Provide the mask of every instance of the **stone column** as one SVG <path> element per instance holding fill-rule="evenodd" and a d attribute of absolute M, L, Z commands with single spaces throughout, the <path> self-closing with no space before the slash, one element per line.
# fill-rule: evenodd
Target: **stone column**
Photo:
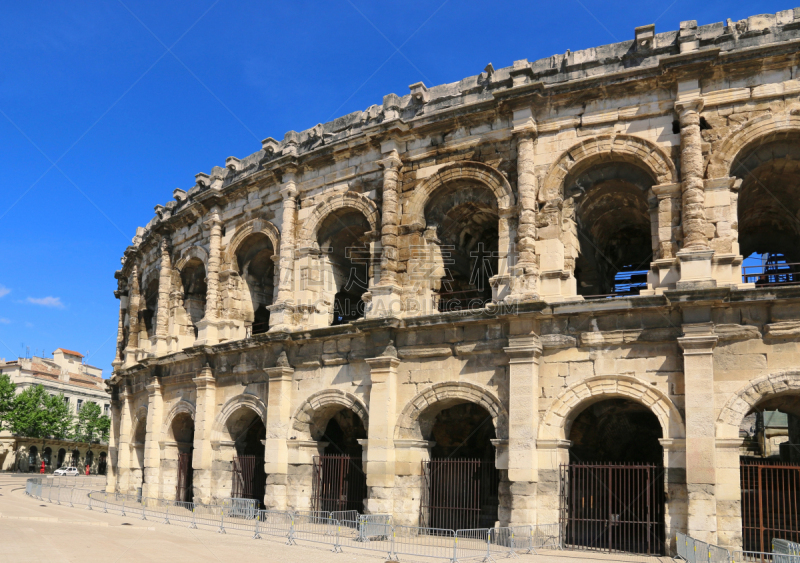
<path fill-rule="evenodd" d="M 109 433 L 108 452 L 107 466 L 106 470 L 107 474 L 106 491 L 112 493 L 117 491 L 117 484 L 119 475 L 118 470 L 119 445 L 121 442 L 121 427 L 120 429 L 122 404 L 120 403 L 119 394 L 111 399 L 111 428 Z"/>
<path fill-rule="evenodd" d="M 115 357 L 112 363 L 113 370 L 116 370 L 123 365 L 124 359 L 124 322 L 128 307 L 128 296 L 126 292 L 121 291 L 115 291 L 115 295 L 120 301 L 120 306 L 118 322 L 117 344 Z"/>
<path fill-rule="evenodd" d="M 211 368 L 207 366 L 200 370 L 193 380 L 196 387 L 196 403 L 194 425 L 194 439 L 192 460 L 193 482 L 193 493 L 195 502 L 210 503 L 212 496 L 212 471 L 213 453 L 211 444 L 212 432 L 216 409 L 216 380 Z"/>
<path fill-rule="evenodd" d="M 128 324 L 128 341 L 125 351 L 124 366 L 129 367 L 137 363 L 137 353 L 139 346 L 139 309 L 141 298 L 139 289 L 138 272 L 137 267 L 134 266 L 131 273 L 131 279 L 129 295 Z"/>
<path fill-rule="evenodd" d="M 132 434 L 132 419 L 131 404 L 132 398 L 124 385 L 120 387 L 119 394 L 120 415 L 118 421 L 118 427 L 117 458 L 110 457 L 109 463 L 116 463 L 117 467 L 115 471 L 117 477 L 116 490 L 121 493 L 128 493 L 130 484 L 131 458 L 131 451 L 130 444 L 133 438 Z"/>
<path fill-rule="evenodd" d="M 511 504 L 510 525 L 522 525 L 536 522 L 536 491 L 538 479 L 538 464 L 536 443 L 538 431 L 539 415 L 539 361 L 542 351 L 538 336 L 534 334 L 509 336 L 509 346 L 504 349 L 509 359 L 509 418 L 508 451 L 508 478 L 510 482 Z"/>
<path fill-rule="evenodd" d="M 534 145 L 537 133 L 536 125 L 533 120 L 530 108 L 514 113 L 514 132 L 517 136 L 517 186 L 519 198 L 519 220 L 517 230 L 517 256 L 516 263 L 512 271 L 512 299 L 538 299 L 538 287 L 539 267 L 535 250 L 536 230 L 537 195 L 538 190 L 537 181 L 534 171 Z"/>
<path fill-rule="evenodd" d="M 158 378 L 153 378 L 146 388 L 148 392 L 148 405 L 145 447 L 143 497 L 158 497 L 160 478 L 161 449 L 159 441 L 163 415 L 163 388 Z"/>
<path fill-rule="evenodd" d="M 265 456 L 265 472 L 267 476 L 264 502 L 267 509 L 282 510 L 287 509 L 288 465 L 288 433 L 291 426 L 292 386 L 294 370 L 289 364 L 285 352 L 281 352 L 275 367 L 264 369 L 269 379 L 268 401 L 266 427 Z"/>
<path fill-rule="evenodd" d="M 197 323 L 198 335 L 195 345 L 212 345 L 218 343 L 219 278 L 221 262 L 221 236 L 222 224 L 218 207 L 213 207 L 205 224 L 209 231 L 209 251 L 208 266 L 206 274 L 207 278 L 207 292 L 204 318 Z"/>
<path fill-rule="evenodd" d="M 713 253 L 709 246 L 706 230 L 704 177 L 704 161 L 702 151 L 702 138 L 700 134 L 700 112 L 703 107 L 703 98 L 695 97 L 690 99 L 676 102 L 675 108 L 679 115 L 681 134 L 682 223 L 683 237 L 682 249 L 678 254 L 681 264 L 681 281 L 677 283 L 677 288 L 689 288 L 713 286 L 711 267 L 711 260 Z"/>
<path fill-rule="evenodd" d="M 379 357 L 365 359 L 370 368 L 370 376 L 371 382 L 367 456 L 365 470 L 367 478 L 368 496 L 366 504 L 366 513 L 394 514 L 395 492 L 400 502 L 404 501 L 405 491 L 395 491 L 395 459 L 394 432 L 396 417 L 397 371 L 400 361 L 397 357 L 386 355 Z"/>
<path fill-rule="evenodd" d="M 715 452 L 716 446 L 713 353 L 718 337 L 713 334 L 713 325 L 709 323 L 692 323 L 683 325 L 684 336 L 677 340 L 683 349 L 684 369 L 686 439 L 686 477 L 688 497 L 688 533 L 697 539 L 713 544 L 717 544 L 716 502 L 715 498 L 716 468 Z"/>
<path fill-rule="evenodd" d="M 156 334 L 156 356 L 162 356 L 168 353 L 168 345 L 167 341 L 169 326 L 169 315 L 170 309 L 169 305 L 170 297 L 172 271 L 171 262 L 169 240 L 166 236 L 162 236 L 160 245 L 161 255 L 161 262 L 159 271 L 159 275 Z"/>
<path fill-rule="evenodd" d="M 398 282 L 397 272 L 398 266 L 398 228 L 401 211 L 399 201 L 399 174 L 402 162 L 396 149 L 392 148 L 382 161 L 377 161 L 384 169 L 382 196 L 381 231 L 381 256 L 380 281 L 369 290 L 371 302 L 366 313 L 366 318 L 396 316 L 403 311 L 402 302 L 402 289 Z"/>
<path fill-rule="evenodd" d="M 294 310 L 294 266 L 295 232 L 297 216 L 297 193 L 295 174 L 294 170 L 290 170 L 284 176 L 284 182 L 280 191 L 283 198 L 279 269 L 279 280 L 276 304 L 267 307 L 270 311 L 270 331 L 290 330 L 293 324 L 292 317 Z"/>
<path fill-rule="evenodd" d="M 663 450 L 663 465 L 665 469 L 665 488 L 667 501 L 664 506 L 665 514 L 666 542 L 667 552 L 675 552 L 674 542 L 677 532 L 683 532 L 687 529 L 688 507 L 688 500 L 686 486 L 686 440 L 682 438 L 663 438 L 658 440 Z"/>
<path fill-rule="evenodd" d="M 740 458 L 740 448 L 743 444 L 743 438 L 729 439 L 717 438 L 716 443 L 716 483 L 715 487 L 717 534 L 717 544 L 727 548 L 732 551 L 738 551 L 742 549 L 743 540 L 742 533 Z"/>

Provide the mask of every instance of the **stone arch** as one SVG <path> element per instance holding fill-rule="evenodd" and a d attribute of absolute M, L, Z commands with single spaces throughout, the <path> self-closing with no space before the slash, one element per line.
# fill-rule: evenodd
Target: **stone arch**
<path fill-rule="evenodd" d="M 214 421 L 212 428 L 212 441 L 220 441 L 226 439 L 226 424 L 230 416 L 243 407 L 251 410 L 259 416 L 266 427 L 267 407 L 263 400 L 255 395 L 245 394 L 240 394 L 229 399 L 218 413 Z"/>
<path fill-rule="evenodd" d="M 580 142 L 565 151 L 549 168 L 545 176 L 539 196 L 539 201 L 547 201 L 564 197 L 564 182 L 569 174 L 589 167 L 607 157 L 643 167 L 651 173 L 658 184 L 676 183 L 680 181 L 676 168 L 670 157 L 658 146 L 642 138 L 630 135 L 605 134 L 597 136 Z"/>
<path fill-rule="evenodd" d="M 227 246 L 224 256 L 224 264 L 227 269 L 235 269 L 236 252 L 241 244 L 250 234 L 257 233 L 262 233 L 268 237 L 273 247 L 273 251 L 274 255 L 279 256 L 280 252 L 280 233 L 278 228 L 272 223 L 266 219 L 254 218 L 237 227 L 233 236 Z"/>
<path fill-rule="evenodd" d="M 763 400 L 769 397 L 800 393 L 800 370 L 784 370 L 760 377 L 748 383 L 732 396 L 721 410 L 717 420 L 717 438 L 739 439 L 739 427 L 744 417 Z"/>
<path fill-rule="evenodd" d="M 707 178 L 719 178 L 731 175 L 731 168 L 738 155 L 743 153 L 756 143 L 766 140 L 779 140 L 782 135 L 800 134 L 800 110 L 794 109 L 787 113 L 775 115 L 769 114 L 760 115 L 748 121 L 728 136 L 714 153 L 707 161 Z"/>
<path fill-rule="evenodd" d="M 407 209 L 404 223 L 417 224 L 424 227 L 426 223 L 424 215 L 425 207 L 435 192 L 444 185 L 455 181 L 469 181 L 481 184 L 489 188 L 497 199 L 498 211 L 515 206 L 515 198 L 510 185 L 505 176 L 496 169 L 484 163 L 469 161 L 460 161 L 442 167 L 438 171 L 415 188 Z"/>
<path fill-rule="evenodd" d="M 588 378 L 573 385 L 563 391 L 553 402 L 542 419 L 538 432 L 538 440 L 566 440 L 575 417 L 588 405 L 609 398 L 624 398 L 633 400 L 649 408 L 658 419 L 662 429 L 662 438 L 685 438 L 685 427 L 680 413 L 675 405 L 664 392 L 631 376 L 598 376 Z"/>
<path fill-rule="evenodd" d="M 177 272 L 181 272 L 188 262 L 194 258 L 199 259 L 203 264 L 207 272 L 208 268 L 208 253 L 206 249 L 200 246 L 193 246 L 183 252 L 180 258 L 175 264 L 174 270 Z"/>
<path fill-rule="evenodd" d="M 131 435 L 129 440 L 132 444 L 133 442 L 140 423 L 144 422 L 146 432 L 147 420 L 147 406 L 140 406 L 136 411 L 133 418 L 130 433 L 131 431 Z"/>
<path fill-rule="evenodd" d="M 354 209 L 362 213 L 367 220 L 372 231 L 378 232 L 380 228 L 380 217 L 378 207 L 371 199 L 360 193 L 347 191 L 329 196 L 316 205 L 309 217 L 305 220 L 298 239 L 299 248 L 310 247 L 316 242 L 317 233 L 324 219 L 337 210 L 345 208 Z"/>
<path fill-rule="evenodd" d="M 469 402 L 479 405 L 491 415 L 497 439 L 508 439 L 508 413 L 499 398 L 489 389 L 476 384 L 464 382 L 444 382 L 432 385 L 415 396 L 404 408 L 398 419 L 395 429 L 395 439 L 424 439 L 423 425 L 432 424 L 439 411 L 449 407 L 454 403 Z M 432 412 L 430 407 L 440 406 Z"/>
<path fill-rule="evenodd" d="M 194 422 L 195 420 L 195 406 L 191 403 L 185 400 L 181 399 L 170 410 L 161 428 L 161 432 L 162 440 L 166 440 L 168 438 L 173 420 L 180 414 L 188 414 Z"/>
<path fill-rule="evenodd" d="M 300 433 L 303 439 L 313 439 L 317 429 L 324 432 L 324 426 L 328 419 L 339 410 L 348 409 L 354 412 L 360 419 L 365 429 L 369 428 L 368 411 L 367 407 L 363 401 L 354 395 L 337 389 L 327 389 L 316 393 L 307 398 L 295 412 L 292 418 L 292 429 Z"/>

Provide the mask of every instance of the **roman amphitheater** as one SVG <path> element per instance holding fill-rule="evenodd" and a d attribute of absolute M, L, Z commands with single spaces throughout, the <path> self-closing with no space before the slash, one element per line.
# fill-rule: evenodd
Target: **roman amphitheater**
<path fill-rule="evenodd" d="M 197 175 L 188 190 L 176 189 L 127 247 L 115 277 L 120 305 L 116 360 L 111 381 L 113 425 L 109 490 L 202 503 L 231 496 L 255 499 L 267 508 L 391 514 L 396 523 L 443 528 L 562 522 L 567 544 L 655 553 L 673 551 L 676 530 L 719 545 L 767 551 L 770 537 L 797 538 L 800 477 L 800 84 L 800 8 L 703 26 L 688 20 L 676 31 L 656 33 L 654 24 L 634 29 L 632 40 L 495 69 L 490 63 L 478 74 L 444 86 L 411 85 L 404 95 L 388 94 L 381 103 L 300 132 L 263 140 L 260 151 Z M 782 432 L 764 423 L 783 415 Z"/>

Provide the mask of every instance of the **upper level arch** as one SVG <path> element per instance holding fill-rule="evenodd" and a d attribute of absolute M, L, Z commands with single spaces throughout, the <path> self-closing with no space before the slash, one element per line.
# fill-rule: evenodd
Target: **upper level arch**
<path fill-rule="evenodd" d="M 538 440 L 566 440 L 569 435 L 571 426 L 578 414 L 593 403 L 612 398 L 625 398 L 638 402 L 651 410 L 659 420 L 664 438 L 685 438 L 685 427 L 680 413 L 675 405 L 664 392 L 631 376 L 599 376 L 589 378 L 574 384 L 563 391 L 553 402 L 542 419 L 538 432 Z"/>
<path fill-rule="evenodd" d="M 194 259 L 196 259 L 202 262 L 205 269 L 207 270 L 208 266 L 208 251 L 204 248 L 200 246 L 192 246 L 181 253 L 180 258 L 175 262 L 174 269 L 175 271 L 180 272 L 184 269 L 187 264 Z"/>
<path fill-rule="evenodd" d="M 457 182 L 462 182 L 478 184 L 484 186 L 490 190 L 496 199 L 498 210 L 506 209 L 515 205 L 515 197 L 508 181 L 503 174 L 494 168 L 481 162 L 461 161 L 444 166 L 416 187 L 409 203 L 403 222 L 407 224 L 416 224 L 422 227 L 426 226 L 425 211 L 427 206 L 434 193 L 445 185 Z"/>
<path fill-rule="evenodd" d="M 318 232 L 323 222 L 334 212 L 344 209 L 352 209 L 360 212 L 368 222 L 371 230 L 377 233 L 380 229 L 380 214 L 377 206 L 371 199 L 360 193 L 347 191 L 340 193 L 334 194 L 326 198 L 316 206 L 309 217 L 305 220 L 298 238 L 298 247 L 303 248 L 311 247 L 317 240 Z"/>
<path fill-rule="evenodd" d="M 256 218 L 243 223 L 237 227 L 233 236 L 227 246 L 224 256 L 224 263 L 225 269 L 236 269 L 236 253 L 240 246 L 249 235 L 256 233 L 263 233 L 270 241 L 275 255 L 280 255 L 280 233 L 278 228 L 272 223 L 264 219 Z"/>
<path fill-rule="evenodd" d="M 598 163 L 612 161 L 629 163 L 647 170 L 653 177 L 657 184 L 675 183 L 680 181 L 675 165 L 660 147 L 642 138 L 630 135 L 607 134 L 597 136 L 575 144 L 563 153 L 549 168 L 545 176 L 539 196 L 539 201 L 547 201 L 560 198 L 565 199 L 564 189 L 567 176 L 579 173 Z"/>

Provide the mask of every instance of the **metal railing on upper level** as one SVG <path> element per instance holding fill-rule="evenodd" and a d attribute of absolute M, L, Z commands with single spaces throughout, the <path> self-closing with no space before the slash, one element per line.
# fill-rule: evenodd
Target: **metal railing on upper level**
<path fill-rule="evenodd" d="M 774 286 L 800 284 L 800 263 L 768 263 L 759 265 L 742 267 L 742 273 L 743 283 L 753 283 L 757 286 Z"/>

